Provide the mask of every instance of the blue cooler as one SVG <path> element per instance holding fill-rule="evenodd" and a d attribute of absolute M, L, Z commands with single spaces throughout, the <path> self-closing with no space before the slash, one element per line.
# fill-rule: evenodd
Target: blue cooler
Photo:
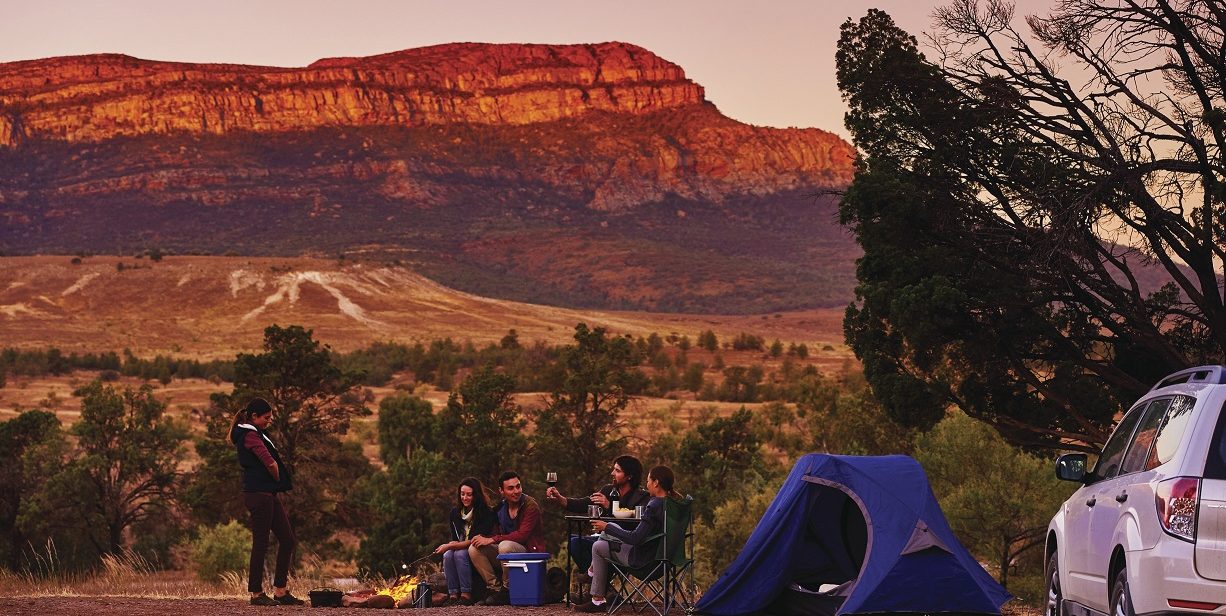
<path fill-rule="evenodd" d="M 506 553 L 497 556 L 505 570 L 510 604 L 514 606 L 539 606 L 545 604 L 546 576 L 546 563 L 550 557 L 550 553 Z"/>

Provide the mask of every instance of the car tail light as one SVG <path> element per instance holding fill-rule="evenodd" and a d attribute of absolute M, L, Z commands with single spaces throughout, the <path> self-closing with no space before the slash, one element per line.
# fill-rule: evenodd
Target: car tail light
<path fill-rule="evenodd" d="M 1209 611 L 1215 610 L 1223 604 L 1186 600 L 1168 599 L 1168 605 L 1175 608 L 1193 609 Z"/>
<path fill-rule="evenodd" d="M 1158 483 L 1155 490 L 1155 504 L 1159 520 L 1165 532 L 1181 539 L 1194 542 L 1196 534 L 1196 514 L 1199 502 L 1199 478 L 1191 477 L 1176 477 Z"/>

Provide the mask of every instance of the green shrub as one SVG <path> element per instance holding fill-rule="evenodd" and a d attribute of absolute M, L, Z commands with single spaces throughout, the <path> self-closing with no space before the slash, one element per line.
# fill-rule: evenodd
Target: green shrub
<path fill-rule="evenodd" d="M 218 581 L 224 572 L 243 571 L 248 568 L 251 542 L 251 531 L 242 524 L 233 520 L 228 523 L 200 528 L 198 537 L 192 544 L 192 560 L 199 578 L 206 581 Z"/>
<path fill-rule="evenodd" d="M 707 588 L 730 563 L 735 559 L 773 500 L 777 492 L 777 484 L 750 493 L 747 498 L 728 501 L 715 508 L 713 525 L 699 525 L 695 530 L 696 543 L 695 580 L 700 587 Z"/>

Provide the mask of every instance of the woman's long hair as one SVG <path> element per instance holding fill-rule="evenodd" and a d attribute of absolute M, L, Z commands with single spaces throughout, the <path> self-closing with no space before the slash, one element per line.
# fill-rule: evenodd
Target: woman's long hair
<path fill-rule="evenodd" d="M 246 406 L 235 413 L 229 433 L 229 439 L 236 445 L 234 430 L 240 423 L 250 423 L 254 416 L 267 414 L 273 410 L 268 401 L 260 397 L 250 399 Z"/>
<path fill-rule="evenodd" d="M 674 472 L 667 466 L 660 465 L 652 468 L 648 473 L 648 477 L 656 480 L 669 497 L 679 498 L 680 494 L 674 490 L 675 478 Z"/>
<path fill-rule="evenodd" d="M 458 511 L 463 512 L 464 508 L 459 495 L 459 488 L 465 486 L 471 487 L 473 493 L 473 509 L 483 516 L 485 512 L 489 512 L 490 508 L 488 504 L 488 500 L 485 488 L 479 480 L 473 477 L 465 477 L 460 483 L 456 490 L 456 505 Z"/>

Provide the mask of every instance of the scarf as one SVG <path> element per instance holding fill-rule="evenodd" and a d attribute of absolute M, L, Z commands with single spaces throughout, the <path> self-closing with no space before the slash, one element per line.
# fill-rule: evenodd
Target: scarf
<path fill-rule="evenodd" d="M 237 425 L 237 427 L 250 430 L 257 432 L 272 450 L 276 451 L 277 449 L 269 437 L 261 430 L 250 424 L 241 423 Z"/>
<path fill-rule="evenodd" d="M 468 509 L 467 513 L 462 511 L 460 517 L 463 523 L 463 535 L 459 538 L 462 540 L 470 537 L 475 511 L 475 507 Z"/>
<path fill-rule="evenodd" d="M 513 520 L 510 516 L 509 509 L 509 504 L 504 500 L 502 504 L 497 511 L 497 517 L 503 534 L 508 534 L 517 530 L 521 515 L 517 515 Z M 519 514 L 523 514 L 523 508 L 526 504 L 526 495 L 521 495 Z"/>

